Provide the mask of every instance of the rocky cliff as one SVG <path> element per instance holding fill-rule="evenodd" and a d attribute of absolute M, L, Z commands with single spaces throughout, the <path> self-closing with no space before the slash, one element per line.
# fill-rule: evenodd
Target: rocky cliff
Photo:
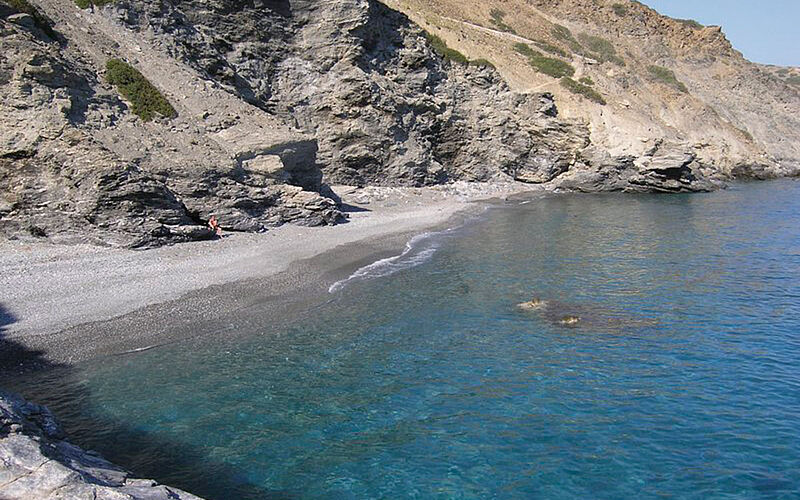
<path fill-rule="evenodd" d="M 159 484 L 154 481 L 133 478 L 124 470 L 111 464 L 95 453 L 83 450 L 64 440 L 63 432 L 51 413 L 44 407 L 26 401 L 12 394 L 0 391 L 0 498 L 7 500 L 93 499 L 98 500 L 199 500 L 197 496 Z"/>
<path fill-rule="evenodd" d="M 490 59 L 513 89 L 522 92 L 553 92 L 562 115 L 589 124 L 591 144 L 614 155 L 641 158 L 656 147 L 694 156 L 697 162 L 706 166 L 706 175 L 726 179 L 736 177 L 765 178 L 797 174 L 800 166 L 800 92 L 793 68 L 775 68 L 751 63 L 732 47 L 720 27 L 704 26 L 692 20 L 671 19 L 634 0 L 494 0 L 487 2 L 465 2 L 458 0 L 387 0 L 388 4 L 400 10 L 469 57 Z M 548 74 L 547 61 L 556 60 L 573 82 L 567 82 L 559 75 Z M 516 49 L 520 43 L 540 54 L 533 61 Z"/>
<path fill-rule="evenodd" d="M 337 223 L 343 217 L 327 184 L 419 186 L 456 181 L 514 180 L 572 190 L 689 191 L 713 189 L 734 176 L 770 177 L 794 173 L 797 163 L 796 89 L 754 69 L 731 49 L 718 30 L 686 28 L 631 3 L 624 19 L 611 11 L 596 19 L 588 15 L 598 2 L 495 1 L 486 3 L 390 1 L 391 8 L 375 0 L 231 0 L 119 1 L 89 10 L 58 0 L 3 0 L 0 13 L 0 226 L 4 235 L 144 247 L 213 236 L 205 224 L 213 214 L 227 231 L 259 231 L 287 222 L 314 225 Z M 558 81 L 529 69 L 513 46 L 523 41 L 545 43 L 557 49 L 606 96 L 607 105 L 595 104 L 564 90 Z M 107 81 L 106 62 L 111 58 L 126 61 L 152 83 L 173 105 L 177 116 L 146 122 L 132 113 L 131 104 Z M 618 51 L 624 66 L 591 58 L 590 53 L 552 35 L 562 22 L 582 31 L 631 41 Z M 679 67 L 675 74 L 688 85 L 687 94 L 637 75 L 647 60 Z M 502 22 L 498 6 L 515 13 L 514 28 Z M 437 34 L 468 55 L 466 59 L 424 31 Z M 702 69 L 703 78 L 686 78 Z M 501 25 L 481 26 L 489 18 Z"/>

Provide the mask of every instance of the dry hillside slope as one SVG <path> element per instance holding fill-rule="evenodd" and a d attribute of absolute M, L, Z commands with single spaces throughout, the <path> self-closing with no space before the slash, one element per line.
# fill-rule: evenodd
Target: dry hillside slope
<path fill-rule="evenodd" d="M 566 116 L 585 120 L 590 124 L 592 141 L 615 154 L 640 155 L 661 140 L 682 144 L 704 162 L 715 165 L 726 175 L 770 176 L 800 169 L 800 86 L 793 84 L 794 69 L 771 68 L 751 63 L 732 47 L 718 26 L 705 27 L 691 21 L 671 19 L 633 0 L 493 0 L 485 2 L 465 2 L 461 0 L 387 0 L 388 4 L 404 12 L 421 25 L 446 40 L 448 44 L 472 58 L 485 58 L 492 62 L 516 90 L 530 92 L 554 92 L 559 110 Z M 557 78 L 546 74 L 514 47 L 520 42 L 528 45 L 545 59 L 561 60 L 575 69 L 572 77 L 604 98 L 605 106 L 586 98 L 580 86 L 575 94 Z"/>

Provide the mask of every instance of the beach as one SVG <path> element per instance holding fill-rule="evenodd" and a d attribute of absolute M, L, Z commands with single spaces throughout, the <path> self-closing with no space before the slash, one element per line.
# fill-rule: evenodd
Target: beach
<path fill-rule="evenodd" d="M 227 233 L 219 240 L 189 243 L 147 250 L 134 250 L 83 245 L 56 245 L 35 241 L 7 241 L 0 244 L 3 340 L 21 345 L 45 363 L 71 364 L 103 356 L 137 351 L 211 332 L 237 334 L 229 321 L 236 311 L 257 304 L 269 304 L 282 319 L 291 320 L 286 311 L 326 292 L 328 288 L 360 267 L 400 252 L 411 237 L 425 231 L 455 223 L 453 219 L 481 211 L 480 201 L 499 198 L 530 189 L 526 184 L 456 184 L 432 188 L 357 188 L 340 186 L 334 189 L 348 211 L 348 223 L 322 227 L 282 226 L 261 234 Z M 25 364 L 28 360 L 12 360 Z"/>

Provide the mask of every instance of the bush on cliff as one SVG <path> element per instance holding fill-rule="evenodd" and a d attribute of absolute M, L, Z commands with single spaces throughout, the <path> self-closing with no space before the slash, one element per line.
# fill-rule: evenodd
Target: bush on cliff
<path fill-rule="evenodd" d="M 622 17 L 626 16 L 628 13 L 628 7 L 624 4 L 620 3 L 616 3 L 612 5 L 612 9 L 617 16 Z"/>
<path fill-rule="evenodd" d="M 490 61 L 484 58 L 478 58 L 480 59 L 471 60 L 469 63 L 470 65 L 482 67 L 486 67 L 494 69 L 496 68 L 494 64 Z"/>
<path fill-rule="evenodd" d="M 466 56 L 454 49 L 448 47 L 445 41 L 436 35 L 431 33 L 426 32 L 425 35 L 429 43 L 436 53 L 437 52 L 444 60 L 452 61 L 463 64 L 467 64 L 469 60 Z"/>
<path fill-rule="evenodd" d="M 566 76 L 574 76 L 575 70 L 570 64 L 559 59 L 549 58 L 534 50 L 524 43 L 518 43 L 514 45 L 514 50 L 527 58 L 530 65 L 539 72 L 555 78 L 560 78 Z"/>
<path fill-rule="evenodd" d="M 540 49 L 551 54 L 557 55 L 566 58 L 567 58 L 571 55 L 566 51 L 559 47 L 544 41 L 534 40 L 533 43 Z"/>
<path fill-rule="evenodd" d="M 164 96 L 137 70 L 125 62 L 118 59 L 110 59 L 106 65 L 106 78 L 111 84 L 116 86 L 118 90 L 132 105 L 131 111 L 146 121 L 151 121 L 157 113 L 165 117 L 170 118 L 176 116 L 176 111 Z"/>
<path fill-rule="evenodd" d="M 669 86 L 670 86 L 683 93 L 688 93 L 688 88 L 681 82 L 677 78 L 674 72 L 661 66 L 652 65 L 648 67 L 649 74 L 656 80 Z"/>
<path fill-rule="evenodd" d="M 571 93 L 581 95 L 588 99 L 601 105 L 607 104 L 603 96 L 592 88 L 576 81 L 569 77 L 565 77 L 560 80 L 561 85 L 571 92 Z"/>
<path fill-rule="evenodd" d="M 565 44 L 575 53 L 582 53 L 583 48 L 579 42 L 575 38 L 570 30 L 564 26 L 555 24 L 552 29 L 552 34 L 554 38 Z"/>
<path fill-rule="evenodd" d="M 580 34 L 579 38 L 586 50 L 586 55 L 594 58 L 601 62 L 612 62 L 623 67 L 625 63 L 623 59 L 617 55 L 615 47 L 610 41 L 598 36 L 584 34 Z"/>
<path fill-rule="evenodd" d="M 702 24 L 697 21 L 693 19 L 676 19 L 676 22 L 677 21 L 684 25 L 696 30 L 704 28 Z"/>
<path fill-rule="evenodd" d="M 94 6 L 98 7 L 102 7 L 109 4 L 114 3 L 115 0 L 74 0 L 77 6 L 82 9 L 87 9 Z"/>
<path fill-rule="evenodd" d="M 504 22 L 504 20 L 506 13 L 499 9 L 494 8 L 490 10 L 490 21 L 498 30 L 509 33 L 516 34 L 514 29 Z"/>

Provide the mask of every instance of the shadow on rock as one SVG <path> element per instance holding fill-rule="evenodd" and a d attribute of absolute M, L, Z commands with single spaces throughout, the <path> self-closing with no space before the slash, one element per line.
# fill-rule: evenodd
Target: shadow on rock
<path fill-rule="evenodd" d="M 43 352 L 29 349 L 5 336 L 6 328 L 17 319 L 0 303 L 0 387 L 19 394 L 28 400 L 49 407 L 66 432 L 66 439 L 76 445 L 99 452 L 107 460 L 132 472 L 135 477 L 150 478 L 164 484 L 179 488 L 210 500 L 235 498 L 245 500 L 268 499 L 289 499 L 299 497 L 299 492 L 271 491 L 253 483 L 235 467 L 210 459 L 204 450 L 132 427 L 102 414 L 102 410 L 92 405 L 92 395 L 78 371 L 70 366 L 54 363 L 46 359 Z"/>

